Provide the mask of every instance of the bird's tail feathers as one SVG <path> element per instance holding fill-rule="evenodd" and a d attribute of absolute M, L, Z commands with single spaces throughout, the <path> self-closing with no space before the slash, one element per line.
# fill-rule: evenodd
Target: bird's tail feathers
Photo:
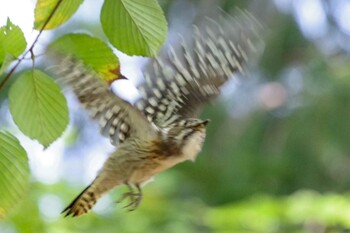
<path fill-rule="evenodd" d="M 99 196 L 97 196 L 92 185 L 89 185 L 61 212 L 65 213 L 65 217 L 70 216 L 75 217 L 89 212 L 95 204 Z"/>

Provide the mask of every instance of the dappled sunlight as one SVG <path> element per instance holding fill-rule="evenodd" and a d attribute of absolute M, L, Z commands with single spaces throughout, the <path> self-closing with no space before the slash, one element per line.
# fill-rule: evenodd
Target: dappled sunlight
<path fill-rule="evenodd" d="M 271 110 L 282 106 L 285 102 L 287 98 L 287 92 L 283 85 L 279 83 L 268 83 L 261 87 L 258 94 L 258 101 L 260 102 L 261 106 L 267 110 Z"/>
<path fill-rule="evenodd" d="M 307 38 L 312 39 L 317 39 L 326 35 L 328 28 L 325 9 L 323 8 L 321 0 L 294 0 L 294 7 L 295 11 L 296 19 L 303 33 Z"/>
<path fill-rule="evenodd" d="M 63 209 L 63 205 L 64 206 L 61 198 L 60 198 L 56 195 L 50 194 L 46 194 L 42 196 L 41 196 L 38 201 L 40 212 L 42 214 L 42 218 L 46 220 L 45 221 L 49 222 L 53 222 L 58 220 L 60 217 L 60 213 L 56 211 L 58 210 L 56 209 Z"/>

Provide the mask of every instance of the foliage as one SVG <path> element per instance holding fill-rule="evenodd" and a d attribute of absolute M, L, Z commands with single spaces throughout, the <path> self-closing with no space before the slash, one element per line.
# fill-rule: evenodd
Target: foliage
<path fill-rule="evenodd" d="M 32 139 L 36 139 L 45 147 L 47 147 L 60 136 L 61 136 L 68 123 L 68 110 L 65 99 L 58 85 L 46 74 L 39 70 L 34 69 L 23 72 L 21 75 L 12 86 L 9 93 L 9 101 L 11 113 L 16 124 L 22 132 Z"/>
<path fill-rule="evenodd" d="M 16 58 L 21 55 L 24 51 L 26 46 L 26 41 L 23 34 L 22 30 L 17 26 L 15 25 L 8 18 L 7 22 L 7 25 L 0 28 L 0 67 L 1 67 L 0 71 L 0 75 L 3 73 L 12 60 Z"/>
<path fill-rule="evenodd" d="M 119 78 L 120 74 L 120 69 L 119 60 L 113 52 L 111 48 L 105 43 L 97 38 L 84 34 L 67 34 L 52 42 L 48 48 L 48 50 L 56 51 L 54 53 L 62 53 L 67 54 L 71 53 L 86 65 L 93 69 L 100 75 L 103 80 L 110 82 Z"/>
<path fill-rule="evenodd" d="M 30 138 L 38 140 L 45 148 L 61 136 L 68 124 L 68 109 L 66 101 L 58 85 L 56 85 L 49 75 L 39 70 L 34 68 L 35 55 L 34 48 L 44 30 L 53 29 L 63 24 L 73 16 L 83 1 L 74 1 L 52 0 L 48 1 L 38 0 L 35 9 L 34 29 L 39 30 L 39 34 L 31 46 L 25 52 L 26 42 L 22 30 L 8 19 L 7 25 L 0 28 L 0 55 L 1 73 L 5 71 L 14 59 L 17 59 L 15 64 L 2 80 L 0 84 L 0 90 L 4 88 L 5 83 L 12 77 L 23 60 L 30 54 L 33 62 L 33 68 L 22 73 L 12 85 L 9 94 L 9 105 L 13 119 L 20 130 Z M 126 7 L 123 16 L 130 20 L 120 22 L 116 25 L 115 19 L 111 21 L 106 20 L 106 16 L 119 15 L 119 8 L 109 7 L 113 2 L 106 0 L 101 15 L 101 21 L 107 36 L 119 50 L 126 51 L 130 54 L 141 54 L 145 56 L 154 55 L 162 44 L 166 36 L 166 21 L 163 13 L 156 0 L 147 1 L 146 5 L 143 1 L 124 0 L 114 1 Z M 110 82 L 121 77 L 118 58 L 114 54 L 112 50 L 105 42 L 86 34 L 66 34 L 54 42 L 49 48 L 57 54 L 75 56 L 79 58 L 100 74 L 102 79 Z M 126 33 L 128 43 L 124 44 L 115 43 L 111 30 L 113 30 L 113 34 L 122 35 Z M 16 189 L 9 189 L 10 196 L 16 197 Z M 0 208 L 9 209 L 5 203 L 0 202 Z M 0 151 L 5 156 L 8 151 Z M 137 23 L 132 25 L 131 21 Z"/>
<path fill-rule="evenodd" d="M 118 48 L 123 48 L 122 51 L 130 55 L 141 55 L 146 56 L 148 55 L 155 56 L 165 40 L 167 31 L 167 24 L 163 13 L 160 7 L 156 1 L 145 1 L 141 0 L 127 1 L 122 0 L 118 1 L 110 0 L 105 0 L 101 13 L 101 20 L 102 28 L 113 45 Z M 119 34 L 115 32 L 119 30 Z M 130 41 L 134 41 L 131 44 Z"/>
<path fill-rule="evenodd" d="M 350 226 L 350 214 L 349 209 L 350 199 L 348 195 L 344 196 L 335 194 L 329 194 L 321 195 L 315 192 L 302 190 L 287 197 L 276 197 L 265 195 L 256 195 L 247 200 L 241 202 L 237 204 L 233 204 L 217 208 L 212 208 L 208 210 L 206 217 L 209 224 L 217 232 L 229 232 L 235 229 L 235 232 L 251 232 L 272 233 L 287 232 L 300 233 L 317 232 L 322 229 L 322 232 L 337 232 L 346 231 Z"/>
<path fill-rule="evenodd" d="M 105 203 L 100 209 L 80 218 L 61 219 L 57 209 L 63 206 L 62 200 L 57 195 L 70 197 L 80 190 L 79 188 L 67 189 L 67 184 L 59 183 L 52 185 L 43 185 L 36 183 L 21 207 L 12 214 L 0 224 L 0 229 L 5 229 L 6 223 L 13 223 L 18 232 L 33 233 L 39 231 L 44 233 L 48 232 L 115 232 L 116 228 L 119 232 L 150 232 L 159 233 L 164 232 L 175 233 L 181 231 L 190 233 L 203 232 L 224 233 L 228 232 L 247 233 L 253 232 L 260 233 L 313 233 L 317 232 L 338 233 L 345 232 L 350 226 L 349 216 L 350 202 L 350 194 L 343 195 L 332 193 L 322 194 L 308 190 L 302 190 L 287 196 L 276 196 L 258 193 L 239 202 L 233 202 L 218 206 L 209 206 L 194 196 L 190 198 L 173 197 L 175 190 L 165 191 L 170 178 L 163 176 L 155 183 L 147 187 L 145 192 L 147 196 L 139 209 L 134 212 L 128 212 L 114 202 L 118 198 L 115 194 L 111 198 L 105 197 L 100 201 Z M 174 184 L 180 186 L 181 180 L 177 179 Z M 15 227 L 9 227 L 5 233 Z"/>
<path fill-rule="evenodd" d="M 0 198 L 0 219 L 3 219 L 5 215 L 24 198 L 28 189 L 29 181 L 28 177 L 29 175 L 29 169 L 27 156 L 25 151 L 18 141 L 14 136 L 9 133 L 0 130 L 0 185 L 1 189 Z"/>
<path fill-rule="evenodd" d="M 54 0 L 38 0 L 36 6 L 35 10 L 35 14 L 34 29 L 39 30 L 44 29 L 46 30 L 53 29 L 59 26 L 64 23 L 71 18 L 74 13 L 76 12 L 83 0 L 68 1 Z M 49 20 L 49 18 L 56 6 L 58 8 Z"/>

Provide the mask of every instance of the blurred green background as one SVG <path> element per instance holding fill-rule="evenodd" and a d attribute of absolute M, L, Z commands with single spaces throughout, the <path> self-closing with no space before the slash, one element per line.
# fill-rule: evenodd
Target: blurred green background
<path fill-rule="evenodd" d="M 168 15 L 170 30 L 176 31 L 204 9 L 221 5 L 226 11 L 237 7 L 250 10 L 266 27 L 266 46 L 265 51 L 250 76 L 225 87 L 223 95 L 215 104 L 207 107 L 201 116 L 212 119 L 203 150 L 195 163 L 185 162 L 157 176 L 155 181 L 144 188 L 144 199 L 138 210 L 129 213 L 114 202 L 125 189 L 120 189 L 103 198 L 91 214 L 78 218 L 64 218 L 58 214 L 93 178 L 111 148 L 106 140 L 99 136 L 97 126 L 91 122 L 68 92 L 68 97 L 71 107 L 71 126 L 63 138 L 45 151 L 34 142 L 22 137 L 21 143 L 28 150 L 33 175 L 31 188 L 26 199 L 20 200 L 16 209 L 0 223 L 0 232 L 13 233 L 47 232 L 51 233 L 96 232 L 163 232 L 172 233 L 185 232 L 246 233 L 250 232 L 263 233 L 319 233 L 350 232 L 350 96 L 350 68 L 349 63 L 350 37 L 350 0 L 242 0 L 210 1 L 160 0 L 161 5 Z M 88 10 L 94 9 L 93 14 L 98 18 L 100 0 L 96 2 L 87 0 L 77 17 L 57 31 L 64 33 L 78 29 L 89 31 L 103 38 L 98 20 L 86 20 Z M 8 118 L 0 124 L 10 129 L 14 127 L 8 113 L 6 100 L 2 100 L 0 113 Z M 47 41 L 58 36 L 53 34 Z"/>

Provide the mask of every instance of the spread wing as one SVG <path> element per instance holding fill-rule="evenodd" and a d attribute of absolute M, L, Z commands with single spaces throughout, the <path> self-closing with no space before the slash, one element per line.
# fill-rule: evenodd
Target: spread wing
<path fill-rule="evenodd" d="M 160 127 L 164 127 L 181 118 L 196 117 L 199 113 L 202 106 L 219 95 L 221 86 L 237 72 L 244 74 L 248 63 L 252 57 L 256 57 L 262 44 L 259 33 L 262 29 L 261 25 L 248 12 L 239 12 L 236 18 L 226 15 L 221 14 L 216 20 L 207 18 L 199 25 L 193 26 L 193 37 L 189 40 L 181 39 L 180 45 L 176 47 L 170 47 L 167 53 L 163 53 L 149 63 L 145 71 L 145 82 L 138 87 L 142 97 L 135 104 L 138 109 L 143 112 L 149 121 L 153 122 Z"/>
<path fill-rule="evenodd" d="M 62 61 L 59 68 L 59 78 L 63 83 L 67 83 L 71 87 L 84 108 L 88 110 L 93 119 L 97 119 L 101 128 L 102 133 L 109 136 L 111 143 L 115 145 L 124 141 L 128 138 L 134 136 L 143 137 L 143 138 L 155 131 L 151 124 L 148 122 L 143 114 L 128 103 L 117 96 L 96 76 L 94 72 L 90 70 L 81 63 L 69 57 Z"/>

